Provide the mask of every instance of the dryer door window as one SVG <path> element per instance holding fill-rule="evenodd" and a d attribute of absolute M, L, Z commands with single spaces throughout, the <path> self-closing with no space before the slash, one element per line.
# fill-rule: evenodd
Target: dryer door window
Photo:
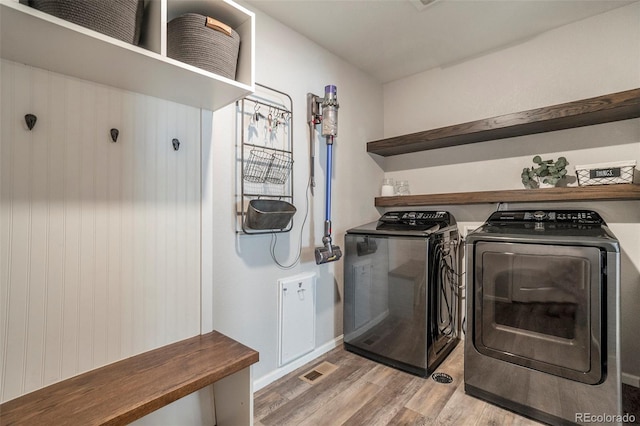
<path fill-rule="evenodd" d="M 602 378 L 601 355 L 601 319 L 603 302 L 601 298 L 601 256 L 599 248 L 590 247 L 489 242 L 477 242 L 475 252 L 474 343 L 479 352 L 514 363 L 552 374 L 591 384 L 598 383 Z"/>

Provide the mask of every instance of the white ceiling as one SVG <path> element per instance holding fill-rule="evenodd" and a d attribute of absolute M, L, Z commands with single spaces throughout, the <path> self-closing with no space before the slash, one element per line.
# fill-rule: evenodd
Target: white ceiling
<path fill-rule="evenodd" d="M 244 0 L 252 7 L 260 10 L 305 36 L 384 83 L 402 78 L 428 69 L 450 65 L 511 45 L 519 43 L 546 31 L 632 3 L 636 0 L 438 0 L 419 11 L 416 5 L 421 0 Z"/>

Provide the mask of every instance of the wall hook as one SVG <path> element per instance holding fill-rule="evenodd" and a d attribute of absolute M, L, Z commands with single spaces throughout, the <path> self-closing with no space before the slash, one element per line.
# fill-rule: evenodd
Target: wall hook
<path fill-rule="evenodd" d="M 31 114 L 26 114 L 25 117 L 25 121 L 29 130 L 32 130 L 36 123 L 37 119 L 37 118 L 35 115 Z"/>
<path fill-rule="evenodd" d="M 117 140 L 119 135 L 119 130 L 115 128 L 112 128 L 110 131 L 111 138 L 114 143 L 118 141 Z"/>
<path fill-rule="evenodd" d="M 176 138 L 175 137 L 172 141 L 172 144 L 175 151 L 179 151 L 178 150 L 180 146 L 180 141 Z"/>

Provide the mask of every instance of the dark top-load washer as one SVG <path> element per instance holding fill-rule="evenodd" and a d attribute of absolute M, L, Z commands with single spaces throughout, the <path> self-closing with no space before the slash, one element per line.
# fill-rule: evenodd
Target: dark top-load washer
<path fill-rule="evenodd" d="M 344 294 L 344 343 L 347 350 L 423 377 L 433 372 L 459 341 L 458 255 L 459 237 L 455 219 L 446 211 L 394 211 L 385 213 L 378 221 L 348 230 L 345 237 Z"/>

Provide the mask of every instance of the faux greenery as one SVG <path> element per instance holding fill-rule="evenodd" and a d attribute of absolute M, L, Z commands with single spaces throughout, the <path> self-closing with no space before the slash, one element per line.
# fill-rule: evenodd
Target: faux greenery
<path fill-rule="evenodd" d="M 562 179 L 566 176 L 567 172 L 566 167 L 569 164 L 565 157 L 559 157 L 557 161 L 549 160 L 542 160 L 540 156 L 536 155 L 532 160 L 535 165 L 530 168 L 524 168 L 521 175 L 523 185 L 527 188 L 538 188 L 541 182 L 547 184 L 554 186 Z"/>

